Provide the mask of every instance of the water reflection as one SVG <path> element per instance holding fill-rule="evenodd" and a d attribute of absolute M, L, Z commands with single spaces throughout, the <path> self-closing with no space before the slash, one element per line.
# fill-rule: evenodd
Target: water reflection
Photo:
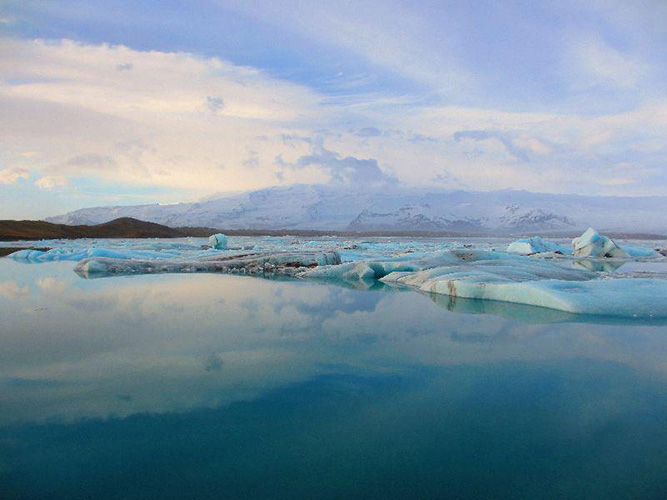
<path fill-rule="evenodd" d="M 11 281 L 0 282 L 0 295 L 8 299 L 15 299 L 29 294 L 29 291 L 27 287 L 20 288 L 15 281 Z"/>
<path fill-rule="evenodd" d="M 581 269 L 593 272 L 598 272 L 611 273 L 622 267 L 627 261 L 619 260 L 601 259 L 597 260 L 589 259 L 585 260 L 581 259 L 582 260 L 574 260 L 571 265 L 576 269 Z"/>
<path fill-rule="evenodd" d="M 667 318 L 654 318 L 656 319 L 615 317 L 578 314 L 565 311 L 523 304 L 486 300 L 472 299 L 432 293 L 428 295 L 435 304 L 452 312 L 464 314 L 475 314 L 494 315 L 526 323 L 563 323 L 567 322 L 582 323 L 593 323 L 613 325 L 633 325 L 660 326 L 667 325 Z"/>
<path fill-rule="evenodd" d="M 130 415 L 134 413 L 186 411 L 194 407 L 211 407 L 257 396 L 265 391 L 327 372 L 332 365 L 363 373 L 399 369 L 403 366 L 459 364 L 507 359 L 524 360 L 582 356 L 615 361 L 662 373 L 667 346 L 665 326 L 659 324 L 631 325 L 632 336 L 627 335 L 629 325 L 598 318 L 581 318 L 564 312 L 512 304 L 425 295 L 391 288 L 381 291 L 358 291 L 330 285 L 221 275 L 149 276 L 87 281 L 75 277 L 68 262 L 46 266 L 20 266 L 2 261 L 4 292 L 0 301 L 3 324 L 0 355 L 0 424 L 57 419 L 68 421 L 84 418 Z M 577 320 L 590 321 L 585 327 L 577 323 L 555 324 Z M 493 344 L 492 351 L 482 345 Z"/>
<path fill-rule="evenodd" d="M 582 481 L 604 468 L 605 481 L 590 486 L 592 496 L 628 491 L 658 493 L 665 472 L 667 439 L 662 423 L 667 416 L 667 326 L 655 323 L 625 324 L 525 306 L 426 295 L 392 288 L 368 291 L 314 283 L 219 275 L 165 275 L 82 281 L 73 273 L 71 262 L 28 267 L 0 260 L 0 470 L 0 485 L 17 496 L 100 497 L 140 497 L 147 492 L 165 497 L 368 496 L 438 496 L 443 490 L 459 496 L 538 496 L 544 484 L 550 484 L 555 496 L 582 496 Z"/>
<path fill-rule="evenodd" d="M 577 360 L 539 363 L 513 362 L 414 369 L 395 374 L 356 375 L 325 374 L 266 392 L 261 397 L 220 408 L 194 409 L 186 413 L 140 414 L 123 419 L 89 420 L 68 425 L 50 424 L 0 430 L 0 442 L 5 445 L 0 481 L 9 497 L 116 498 L 440 498 L 443 492 L 455 498 L 661 498 L 667 469 L 664 422 L 667 411 L 667 391 L 660 385 L 616 364 Z"/>

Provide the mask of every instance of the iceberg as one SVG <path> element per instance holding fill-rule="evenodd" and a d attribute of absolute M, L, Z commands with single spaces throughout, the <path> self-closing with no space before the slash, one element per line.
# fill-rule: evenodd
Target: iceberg
<path fill-rule="evenodd" d="M 658 251 L 648 248 L 644 247 L 623 245 L 622 244 L 621 249 L 625 251 L 630 257 L 635 258 L 651 258 L 660 257 L 661 255 Z"/>
<path fill-rule="evenodd" d="M 457 297 L 515 303 L 548 308 L 579 314 L 648 318 L 667 317 L 667 280 L 647 279 L 600 279 L 598 274 L 582 269 L 565 268 L 557 263 L 528 259 L 508 261 L 497 255 L 490 259 L 486 256 L 478 254 L 471 259 L 454 264 L 413 272 L 393 272 L 380 279 L 385 283 L 411 287 L 427 293 Z"/>
<path fill-rule="evenodd" d="M 348 282 L 354 281 L 373 280 L 379 280 L 392 272 L 403 271 L 416 271 L 422 268 L 418 263 L 412 262 L 390 261 L 385 262 L 369 261 L 363 261 L 361 262 L 351 262 L 333 266 L 320 267 L 312 270 L 305 271 L 299 274 L 300 278 L 331 280 L 340 280 Z"/>
<path fill-rule="evenodd" d="M 537 236 L 516 240 L 508 245 L 506 252 L 521 255 L 530 255 L 548 253 L 557 253 L 565 255 L 573 255 L 577 257 L 604 258 L 654 258 L 660 256 L 659 250 L 638 246 L 618 245 L 612 240 L 605 236 L 600 235 L 594 229 L 590 228 L 580 236 L 574 239 L 571 247 L 550 241 Z"/>
<path fill-rule="evenodd" d="M 528 255 L 551 252 L 571 255 L 573 252 L 571 248 L 544 239 L 538 236 L 529 238 L 521 239 L 508 244 L 507 252 L 522 255 Z"/>
<path fill-rule="evenodd" d="M 574 255 L 578 257 L 594 257 L 617 258 L 629 258 L 630 256 L 613 241 L 609 238 L 601 235 L 592 228 L 589 228 L 579 237 L 573 240 Z"/>
<path fill-rule="evenodd" d="M 550 280 L 526 282 L 508 282 L 487 283 L 480 281 L 445 280 L 438 283 L 430 283 L 436 293 L 457 297 L 497 301 L 536 306 L 578 314 L 615 317 L 648 318 L 667 317 L 667 281 L 647 279 L 614 279 L 610 280 L 569 281 L 561 280 Z"/>
<path fill-rule="evenodd" d="M 152 260 L 153 259 L 162 259 L 170 257 L 176 257 L 178 252 L 144 250 L 114 250 L 102 248 L 89 247 L 81 249 L 65 248 L 56 248 L 48 250 L 32 250 L 28 249 L 15 252 L 8 256 L 15 261 L 34 263 L 58 261 L 80 261 L 84 259 L 91 258 L 138 259 Z"/>
<path fill-rule="evenodd" d="M 459 300 L 506 303 L 545 308 L 565 314 L 584 314 L 626 317 L 667 318 L 667 278 L 667 260 L 650 248 L 629 246 L 619 247 L 614 242 L 590 229 L 570 247 L 537 237 L 518 240 L 500 252 L 493 241 L 465 244 L 446 239 L 425 239 L 411 240 L 393 237 L 343 240 L 331 237 L 297 241 L 292 237 L 239 237 L 223 250 L 201 249 L 207 239 L 189 239 L 184 241 L 130 240 L 83 240 L 42 242 L 52 250 L 24 250 L 11 255 L 12 259 L 23 262 L 78 261 L 75 270 L 83 278 L 164 273 L 233 273 L 267 277 L 282 276 L 298 279 L 327 282 L 363 290 L 404 287 L 420 291 L 449 304 Z M 213 235 L 216 244 L 226 242 L 224 235 Z M 586 256 L 575 257 L 573 248 Z M 609 259 L 608 255 L 626 257 Z"/>
<path fill-rule="evenodd" d="M 294 276 L 304 269 L 320 266 L 333 266 L 341 263 L 339 254 L 334 251 L 324 251 L 322 252 L 299 252 L 255 253 L 205 257 L 196 259 L 184 260 L 131 260 L 108 258 L 90 258 L 79 262 L 75 268 L 75 272 L 85 278 L 92 278 L 110 276 L 173 273 L 236 273 L 256 275 Z"/>
<path fill-rule="evenodd" d="M 223 250 L 227 248 L 227 236 L 221 233 L 217 233 L 210 236 L 208 241 L 211 248 L 218 250 Z"/>
<path fill-rule="evenodd" d="M 380 281 L 388 285 L 409 287 L 434 296 L 448 296 L 449 303 L 459 298 L 510 303 L 562 311 L 567 313 L 635 318 L 648 318 L 667 317 L 667 280 L 636 278 L 602 279 L 600 272 L 614 269 L 597 266 L 573 266 L 571 261 L 547 261 L 508 253 L 480 250 L 454 249 L 424 258 L 412 260 L 366 261 L 350 262 L 334 266 L 325 266 L 297 273 L 298 277 L 318 280 L 323 279 L 347 283 Z M 578 259 L 575 263 L 592 261 Z"/>

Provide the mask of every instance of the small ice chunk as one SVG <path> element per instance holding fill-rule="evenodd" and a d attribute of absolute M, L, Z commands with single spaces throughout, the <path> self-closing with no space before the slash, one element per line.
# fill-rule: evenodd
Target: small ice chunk
<path fill-rule="evenodd" d="M 210 236 L 209 239 L 209 245 L 214 249 L 219 250 L 223 250 L 227 248 L 227 236 L 221 233 L 217 233 Z"/>
<path fill-rule="evenodd" d="M 579 237 L 573 240 L 574 255 L 578 257 L 594 257 L 617 258 L 629 258 L 630 256 L 613 241 L 609 238 L 600 234 L 591 227 Z"/>
<path fill-rule="evenodd" d="M 659 252 L 650 248 L 635 246 L 622 245 L 624 246 L 620 247 L 631 257 L 636 258 L 654 258 L 660 256 Z"/>
<path fill-rule="evenodd" d="M 572 249 L 544 239 L 538 236 L 529 238 L 520 239 L 509 244 L 507 251 L 509 253 L 524 255 L 529 255 L 541 253 L 556 252 L 563 254 L 572 254 Z"/>
<path fill-rule="evenodd" d="M 299 275 L 301 277 L 310 279 L 331 280 L 341 280 L 349 282 L 367 280 L 378 280 L 393 272 L 404 271 L 417 271 L 422 268 L 418 263 L 395 261 L 380 262 L 374 261 L 362 261 L 358 262 L 350 262 L 342 264 L 330 266 L 325 266 L 305 271 Z"/>

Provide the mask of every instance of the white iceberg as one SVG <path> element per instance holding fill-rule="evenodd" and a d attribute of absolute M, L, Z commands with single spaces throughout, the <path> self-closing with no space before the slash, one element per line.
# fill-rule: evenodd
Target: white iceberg
<path fill-rule="evenodd" d="M 594 229 L 590 228 L 581 236 L 573 240 L 572 248 L 536 236 L 517 240 L 509 244 L 506 250 L 509 253 L 521 255 L 530 255 L 548 253 L 557 253 L 565 255 L 573 255 L 577 257 L 598 258 L 655 258 L 660 256 L 659 251 L 641 246 L 618 245 L 612 240 L 605 236 L 600 235 Z"/>
<path fill-rule="evenodd" d="M 221 233 L 217 233 L 210 236 L 209 239 L 209 244 L 211 248 L 218 250 L 223 250 L 227 248 L 227 236 Z"/>
<path fill-rule="evenodd" d="M 520 239 L 509 244 L 507 248 L 507 252 L 522 255 L 528 255 L 551 252 L 565 254 L 565 255 L 573 253 L 572 249 L 564 245 L 561 245 L 544 239 L 538 236 L 528 238 Z"/>
<path fill-rule="evenodd" d="M 579 314 L 648 318 L 655 317 L 667 317 L 667 280 L 647 279 L 598 279 L 598 274 L 581 269 L 567 268 L 555 263 L 524 258 L 511 260 L 502 258 L 500 254 L 486 256 L 478 252 L 470 258 L 454 264 L 413 272 L 393 272 L 381 279 L 384 283 L 405 285 L 427 293 L 474 299 L 501 301 L 549 308 Z"/>
<path fill-rule="evenodd" d="M 609 238 L 600 234 L 591 227 L 579 237 L 573 240 L 574 255 L 578 257 L 593 257 L 616 258 L 629 258 L 630 256 L 613 241 Z"/>
<path fill-rule="evenodd" d="M 584 266 L 572 267 L 572 261 L 548 261 L 500 252 L 458 249 L 446 251 L 424 258 L 413 260 L 369 261 L 345 263 L 341 265 L 320 267 L 299 273 L 299 277 L 310 279 L 328 279 L 347 283 L 377 280 L 389 285 L 410 287 L 429 294 L 448 296 L 452 300 L 460 298 L 511 303 L 542 307 L 577 314 L 648 318 L 667 317 L 667 280 L 651 279 L 601 279 L 597 268 L 588 269 Z"/>

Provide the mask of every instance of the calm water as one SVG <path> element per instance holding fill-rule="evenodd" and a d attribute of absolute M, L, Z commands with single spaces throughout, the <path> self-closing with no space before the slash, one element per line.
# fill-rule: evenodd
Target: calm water
<path fill-rule="evenodd" d="M 656 323 L 621 323 L 505 304 L 482 304 L 388 289 L 356 290 L 340 286 L 218 275 L 146 276 L 84 280 L 72 273 L 73 262 L 26 265 L 0 258 L 0 498 L 397 498 L 456 497 L 499 498 L 665 498 L 667 494 L 667 325 Z"/>

